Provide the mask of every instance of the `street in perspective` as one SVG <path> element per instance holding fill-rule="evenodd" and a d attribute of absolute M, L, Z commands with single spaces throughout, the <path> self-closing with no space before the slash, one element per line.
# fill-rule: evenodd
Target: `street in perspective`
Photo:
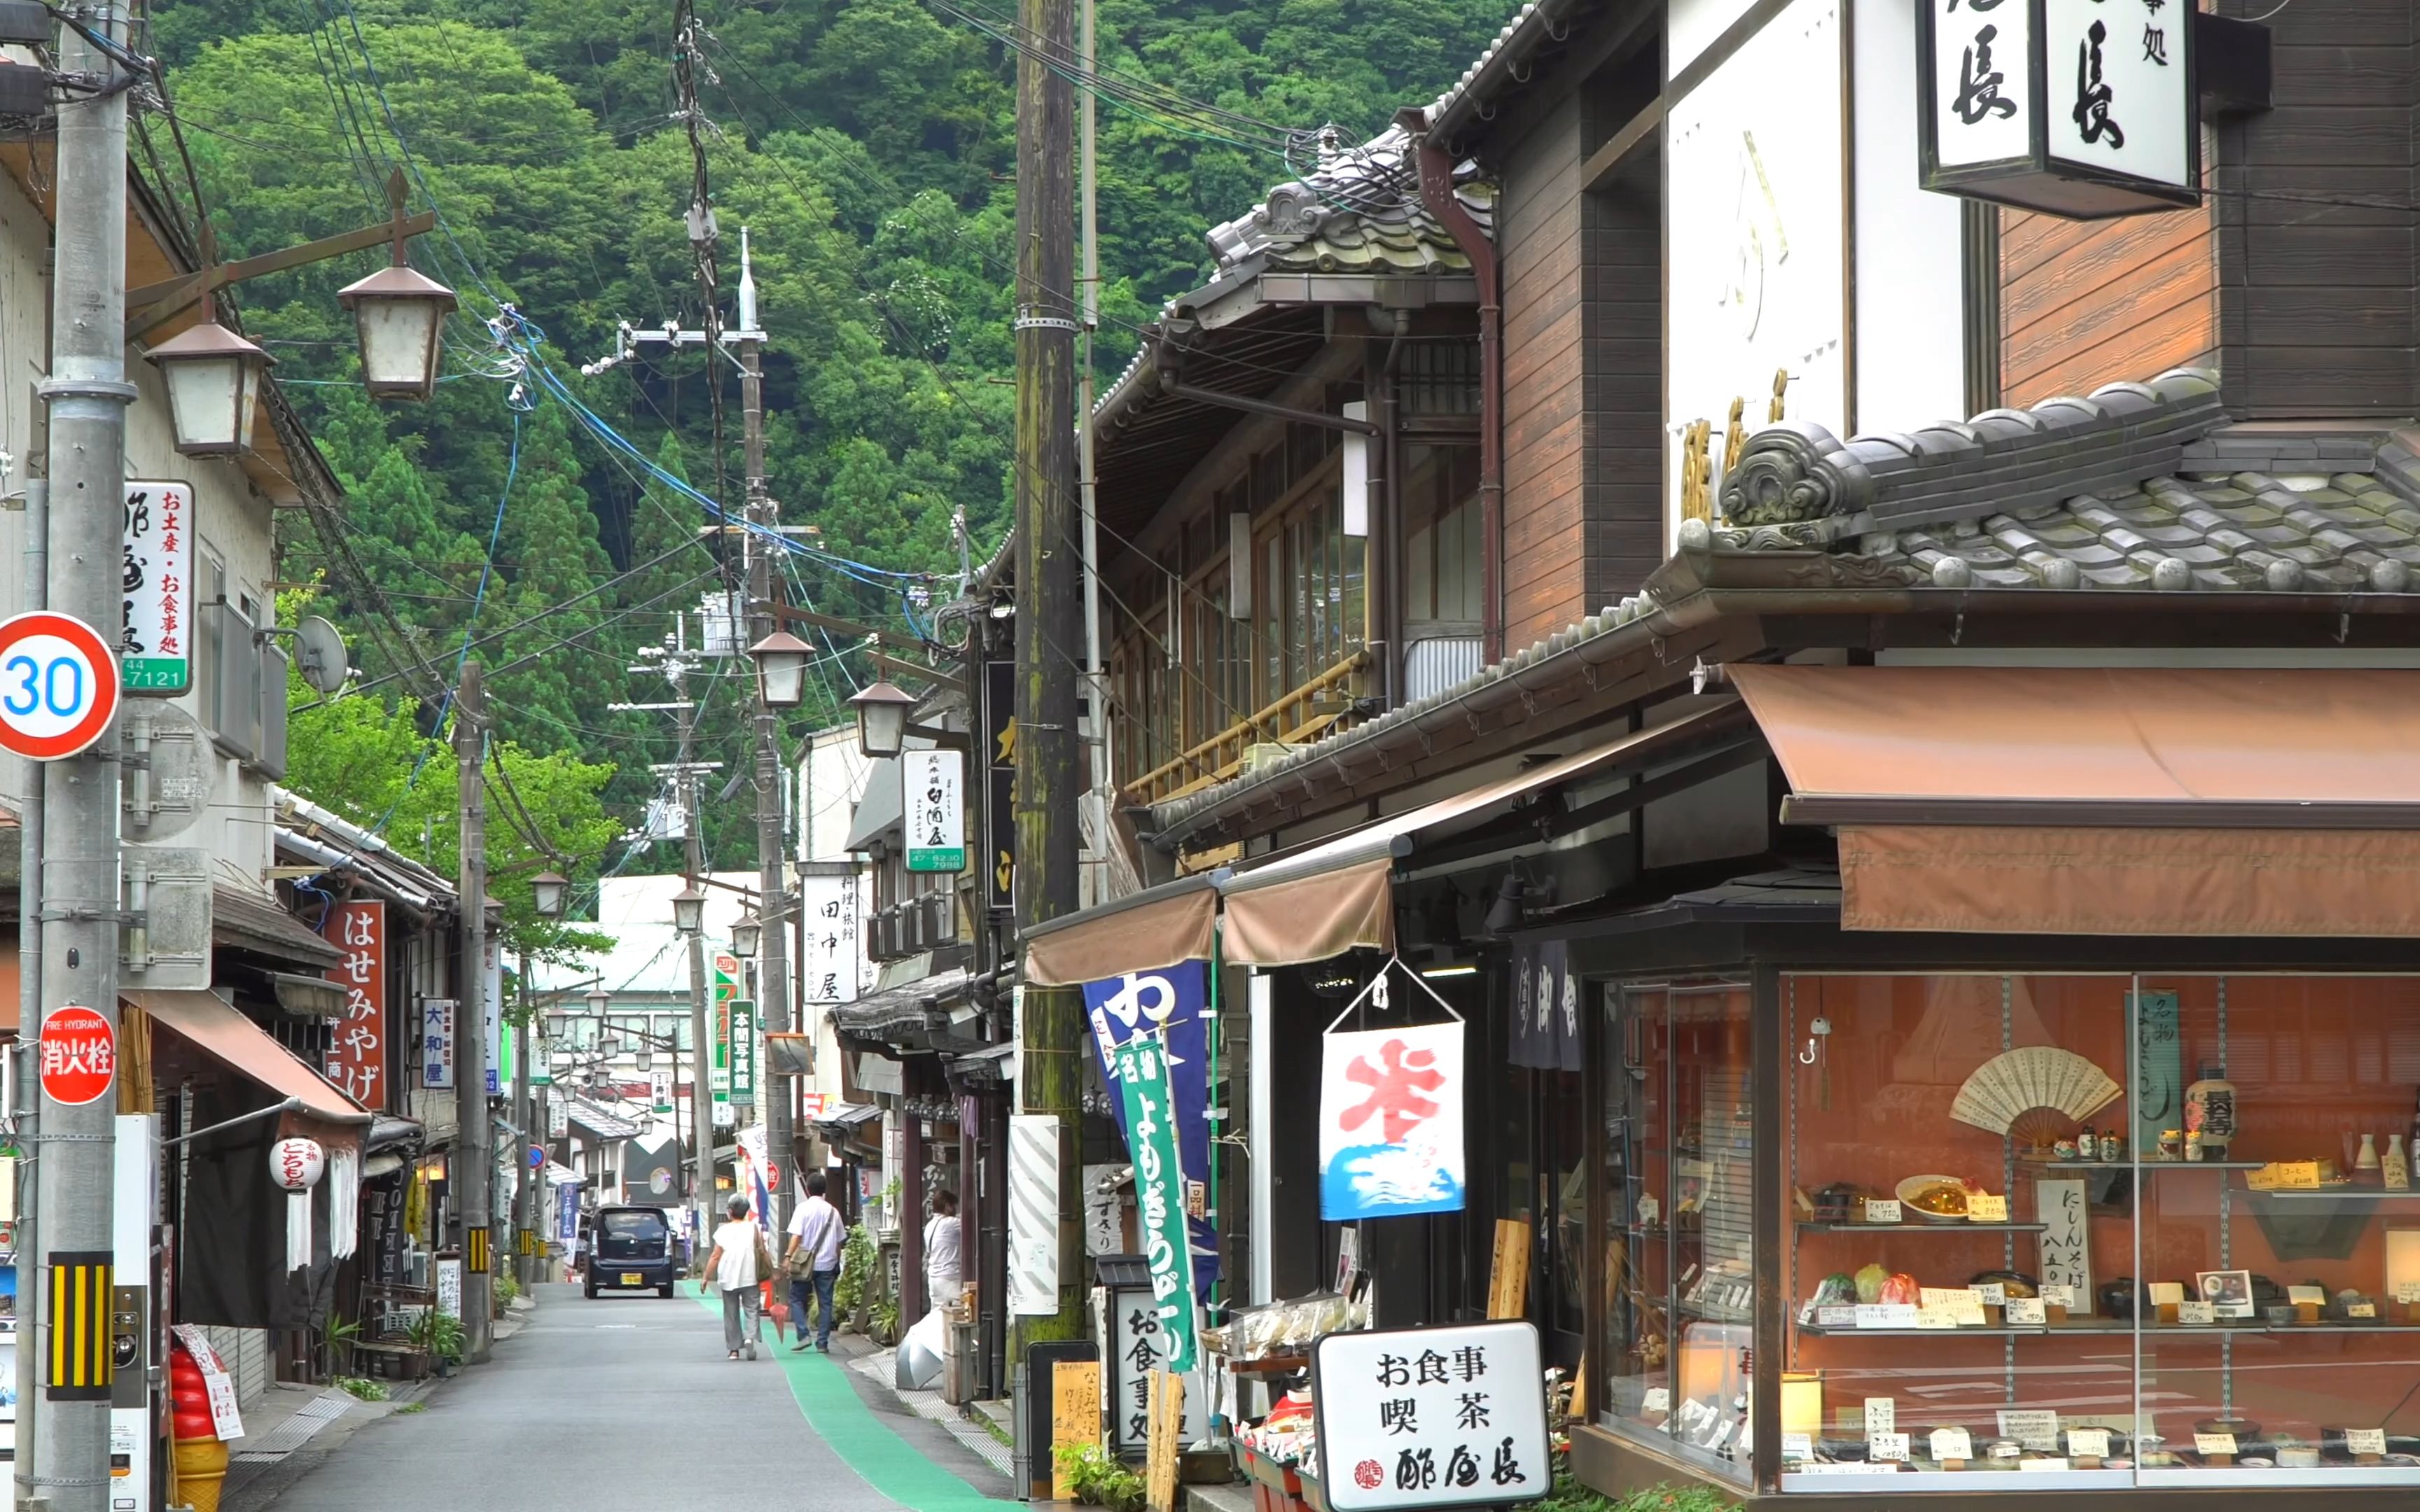
<path fill-rule="evenodd" d="M 1126 1512 L 2318 1512 L 2420 1500 L 2420 0 L 0 0 L 0 1462 L 21 1512 L 607 1512 L 692 1504 L 823 1512 L 989 1512 L 1025 1502 Z"/>

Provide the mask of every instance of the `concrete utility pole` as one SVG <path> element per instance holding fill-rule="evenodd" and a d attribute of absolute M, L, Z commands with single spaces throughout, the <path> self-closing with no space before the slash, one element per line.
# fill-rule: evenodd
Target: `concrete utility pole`
<path fill-rule="evenodd" d="M 1078 324 L 1074 291 L 1074 0 L 1019 0 L 1019 23 L 1043 55 L 1020 54 L 1017 87 L 1015 505 L 1016 526 L 1016 919 L 1021 931 L 1075 910 L 1078 901 L 1078 669 L 1070 665 L 1082 633 L 1078 577 L 1074 357 Z M 1080 994 L 1072 988 L 1025 988 L 1020 1111 L 1058 1117 L 1059 1308 L 1054 1316 L 1019 1319 L 1016 1352 L 1032 1340 L 1079 1337 L 1085 1329 L 1079 1131 L 1084 1022 Z"/>
<path fill-rule="evenodd" d="M 766 1033 L 785 1033 L 791 1028 L 783 766 L 779 717 L 767 700 L 760 677 L 755 706 L 754 780 L 757 811 L 759 951 L 758 1011 Z M 730 338 L 740 366 L 747 519 L 763 532 L 778 529 L 778 505 L 770 497 L 765 459 L 765 416 L 762 387 L 762 332 L 759 329 L 748 229 L 742 226 L 737 328 Z M 765 1109 L 768 1156 L 782 1176 L 773 1194 L 775 1232 L 787 1227 L 795 1197 L 793 1131 L 794 1080 L 768 1076 L 759 1078 L 757 1095 Z M 746 543 L 751 644 L 760 642 L 781 626 L 774 612 L 782 589 L 773 568 L 775 548 L 770 538 L 751 531 Z"/>
<path fill-rule="evenodd" d="M 39 1023 L 41 1002 L 42 857 L 44 851 L 43 763 L 21 763 L 23 806 L 20 815 L 21 877 L 19 1043 L 11 1109 L 21 1153 L 39 1149 L 39 1046 L 29 1026 Z M 21 1339 L 14 1360 L 13 1463 L 21 1478 L 31 1472 L 35 1462 L 34 1430 L 41 1381 L 39 1365 L 48 1354 L 37 1342 L 47 1312 L 40 1304 L 42 1282 L 37 1181 L 21 1179 L 18 1219 L 14 1238 Z M 48 479 L 35 477 L 27 482 L 22 611 L 43 609 L 48 604 Z M 34 1494 L 27 1487 L 16 1492 L 21 1503 Z"/>
<path fill-rule="evenodd" d="M 696 1225 L 692 1252 L 702 1257 L 714 1226 L 714 1136 L 711 1072 L 712 1055 L 705 939 L 702 929 L 689 937 L 692 1048 L 690 1103 L 693 1148 L 692 1200 Z M 684 872 L 688 887 L 697 890 L 705 870 L 696 766 L 692 759 L 695 710 L 685 696 L 686 662 L 676 656 L 669 667 L 678 702 L 678 768 L 675 786 L 684 813 Z"/>
<path fill-rule="evenodd" d="M 532 1078 L 530 1017 L 534 1001 L 530 988 L 528 954 L 520 952 L 517 975 L 520 1011 L 513 1030 L 514 1059 L 513 1115 L 518 1136 L 512 1163 L 516 1182 L 516 1214 L 515 1273 L 524 1290 L 536 1280 L 538 1259 L 534 1250 L 537 1236 L 538 1195 L 543 1170 L 532 1171 L 527 1153 L 534 1144 L 542 1142 L 544 1130 L 534 1121 L 535 1100 Z"/>
<path fill-rule="evenodd" d="M 450 1178 L 463 1258 L 462 1304 L 466 1362 L 486 1364 L 492 1345 L 492 1149 L 486 1043 L 486 812 L 483 766 L 486 726 L 481 663 L 472 656 L 463 662 L 456 701 L 455 745 L 458 763 L 459 841 L 458 874 L 461 940 L 461 984 L 458 993 L 457 1046 L 458 1139 Z"/>
<path fill-rule="evenodd" d="M 48 460 L 55 504 L 49 536 L 49 601 L 85 618 L 108 646 L 121 638 L 125 409 L 137 395 L 124 370 L 128 95 L 105 88 L 88 96 L 67 95 L 58 105 L 51 371 L 37 392 L 49 407 Z M 21 1345 L 52 1359 L 37 1416 L 34 1464 L 17 1469 L 24 1497 L 54 1512 L 104 1512 L 110 1504 L 111 1358 L 104 1328 L 98 1358 L 61 1359 L 49 1347 L 63 1286 L 88 1299 L 111 1296 L 116 1097 L 104 1096 L 77 1105 L 40 1099 L 36 1183 L 46 1276 L 38 1335 Z M 120 887 L 118 739 L 115 731 L 79 756 L 44 764 L 40 1011 L 79 1003 L 117 1025 Z M 60 68 L 70 72 L 115 82 L 121 70 L 102 50 L 70 26 L 61 30 Z M 126 36 L 125 12 L 116 0 L 105 0 L 84 12 L 89 28 L 118 40 Z"/>

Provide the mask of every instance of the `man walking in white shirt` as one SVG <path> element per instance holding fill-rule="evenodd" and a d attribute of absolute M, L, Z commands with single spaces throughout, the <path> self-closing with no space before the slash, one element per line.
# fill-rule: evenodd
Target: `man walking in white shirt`
<path fill-rule="evenodd" d="M 810 1295 L 817 1304 L 817 1335 L 814 1347 L 828 1354 L 833 1323 L 834 1289 L 841 1267 L 844 1223 L 836 1208 L 827 1199 L 828 1179 L 820 1170 L 807 1177 L 808 1198 L 797 1208 L 787 1231 L 788 1244 L 783 1260 L 790 1281 L 794 1326 L 798 1339 L 793 1351 L 802 1351 L 809 1346 L 805 1324 Z"/>

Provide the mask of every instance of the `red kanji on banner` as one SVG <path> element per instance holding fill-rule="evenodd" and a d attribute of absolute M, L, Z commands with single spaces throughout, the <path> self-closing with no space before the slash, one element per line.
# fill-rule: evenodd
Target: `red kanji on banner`
<path fill-rule="evenodd" d="M 343 961 L 327 974 L 346 990 L 346 1011 L 335 1025 L 325 1064 L 327 1078 L 363 1105 L 375 1110 L 384 1106 L 387 1081 L 385 971 L 386 932 L 385 903 L 375 901 L 349 901 L 334 906 L 321 933 L 343 952 Z"/>

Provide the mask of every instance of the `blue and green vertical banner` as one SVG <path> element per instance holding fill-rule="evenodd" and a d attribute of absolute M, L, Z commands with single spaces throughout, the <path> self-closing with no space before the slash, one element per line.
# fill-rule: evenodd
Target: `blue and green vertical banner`
<path fill-rule="evenodd" d="M 1175 1102 L 1169 1057 L 1157 1037 L 1140 1036 L 1121 1046 L 1114 1055 L 1135 1173 L 1140 1229 L 1165 1349 L 1165 1368 L 1182 1375 L 1198 1364 L 1196 1299 L 1190 1288 L 1189 1242 L 1185 1204 L 1187 1185 L 1179 1161 Z"/>
<path fill-rule="evenodd" d="M 1196 959 L 1151 972 L 1134 973 L 1086 984 L 1082 989 L 1105 1082 L 1114 1092 L 1122 1079 L 1115 1056 L 1120 1048 L 1145 1035 L 1156 1036 L 1163 1048 L 1172 1098 L 1196 1292 L 1205 1300 L 1220 1273 L 1217 1226 L 1210 1213 L 1211 1143 L 1207 1114 L 1210 1080 L 1208 1047 L 1208 964 Z M 1123 1100 L 1115 1103 L 1130 1151 L 1136 1137 Z"/>

